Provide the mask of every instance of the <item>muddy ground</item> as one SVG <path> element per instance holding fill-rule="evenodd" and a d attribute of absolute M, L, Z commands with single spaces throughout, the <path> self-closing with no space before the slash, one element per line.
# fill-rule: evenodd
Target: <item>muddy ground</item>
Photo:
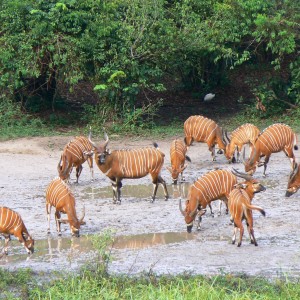
<path fill-rule="evenodd" d="M 271 155 L 266 178 L 262 178 L 262 168 L 258 169 L 255 175 L 267 187 L 266 191 L 255 196 L 253 203 L 262 206 L 266 212 L 266 218 L 254 211 L 254 229 L 258 244 L 258 248 L 250 244 L 247 232 L 245 232 L 242 248 L 231 244 L 233 228 L 223 208 L 221 216 L 217 217 L 217 202 L 214 206 L 216 214 L 214 218 L 208 214 L 204 216 L 202 229 L 198 233 L 194 228 L 192 234 L 187 234 L 183 217 L 178 208 L 179 187 L 172 187 L 170 174 L 165 167 L 170 165 L 169 150 L 171 139 L 157 141 L 161 149 L 166 155 L 165 164 L 162 171 L 162 177 L 167 181 L 170 197 L 169 201 L 164 200 L 161 186 L 155 203 L 150 203 L 152 185 L 149 176 L 136 180 L 123 180 L 122 205 L 112 204 L 112 192 L 108 178 L 95 166 L 95 181 L 91 183 L 89 168 L 86 162 L 78 184 L 75 184 L 75 172 L 71 176 L 71 187 L 76 198 L 78 215 L 85 204 L 86 216 L 86 225 L 82 227 L 80 238 L 72 238 L 68 226 L 63 224 L 62 238 L 58 238 L 54 223 L 54 215 L 51 216 L 51 237 L 47 236 L 47 225 L 45 207 L 45 190 L 50 181 L 57 175 L 57 166 L 62 148 L 73 137 L 45 137 L 13 140 L 0 143 L 1 162 L 0 185 L 0 205 L 7 206 L 19 212 L 32 236 L 37 240 L 35 253 L 28 257 L 20 244 L 14 239 L 11 245 L 9 255 L 0 258 L 0 265 L 7 268 L 30 267 L 38 271 L 77 269 L 81 265 L 94 257 L 90 241 L 86 236 L 102 232 L 106 229 L 113 229 L 118 240 L 112 249 L 113 260 L 109 268 L 111 272 L 130 274 L 142 272 L 154 272 L 158 274 L 176 274 L 184 272 L 195 274 L 244 273 L 251 275 L 261 275 L 270 278 L 281 276 L 298 276 L 300 272 L 299 192 L 290 198 L 284 196 L 290 169 L 289 159 L 282 153 Z M 210 155 L 206 145 L 198 143 L 189 148 L 188 154 L 192 160 L 185 171 L 186 183 L 181 186 L 183 194 L 187 194 L 188 186 L 201 175 L 215 167 L 230 168 L 223 155 L 217 155 L 217 162 L 211 162 Z M 109 147 L 114 149 L 150 146 L 153 141 L 139 139 L 125 140 L 115 136 Z M 242 163 L 233 166 L 242 171 Z M 296 158 L 300 158 L 300 151 L 296 151 Z M 5 241 L 1 240 L 1 249 Z"/>

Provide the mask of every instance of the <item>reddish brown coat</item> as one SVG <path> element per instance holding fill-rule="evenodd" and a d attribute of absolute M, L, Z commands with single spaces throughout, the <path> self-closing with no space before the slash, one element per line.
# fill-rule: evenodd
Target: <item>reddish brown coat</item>
<path fill-rule="evenodd" d="M 183 172 L 186 167 L 185 162 L 186 158 L 190 162 L 190 158 L 186 155 L 187 149 L 186 145 L 185 144 L 182 140 L 176 139 L 171 143 L 170 150 L 170 154 L 171 168 L 167 167 L 168 170 L 171 174 L 173 182 L 174 183 L 176 184 L 180 173 L 181 174 L 181 178 L 183 181 Z"/>
<path fill-rule="evenodd" d="M 70 189 L 64 181 L 60 178 L 54 178 L 48 186 L 46 190 L 46 209 L 48 221 L 48 235 L 50 232 L 50 219 L 51 207 L 55 207 L 55 217 L 58 234 L 61 235 L 61 223 L 69 223 L 72 235 L 79 236 L 80 226 L 86 224 L 83 220 L 84 216 L 78 220 L 75 207 L 75 199 Z M 67 214 L 68 220 L 61 219 L 61 213 Z"/>
<path fill-rule="evenodd" d="M 57 167 L 60 178 L 64 180 L 68 180 L 71 172 L 74 166 L 76 169 L 76 181 L 78 184 L 78 180 L 83 168 L 82 165 L 87 159 L 90 168 L 92 181 L 94 177 L 93 170 L 93 148 L 89 141 L 86 137 L 82 136 L 78 136 L 73 140 L 68 143 L 64 148 L 59 162 Z"/>
<path fill-rule="evenodd" d="M 6 207 L 0 207 L 0 232 L 5 238 L 5 245 L 4 250 L 5 254 L 8 254 L 8 243 L 10 239 L 10 235 L 14 235 L 18 239 L 20 243 L 22 243 L 28 254 L 34 253 L 34 241 L 29 234 L 25 225 L 20 215 L 16 212 Z"/>
<path fill-rule="evenodd" d="M 231 192 L 229 196 L 228 203 L 228 207 L 235 227 L 234 232 L 232 239 L 232 243 L 235 244 L 237 230 L 239 229 L 240 233 L 240 239 L 239 237 L 238 247 L 241 246 L 244 229 L 242 222 L 245 218 L 251 242 L 251 243 L 257 246 L 256 240 L 254 236 L 252 210 L 256 210 L 260 211 L 264 216 L 265 214 L 264 210 L 260 207 L 251 204 L 254 194 L 265 190 L 265 187 L 255 180 L 249 180 L 237 185 Z"/>
<path fill-rule="evenodd" d="M 300 187 L 300 171 L 299 164 L 295 163 L 294 167 L 291 173 L 290 174 L 289 178 L 288 183 L 286 194 L 286 195 L 284 196 L 289 197 L 298 191 Z"/>
<path fill-rule="evenodd" d="M 276 123 L 266 128 L 258 137 L 254 145 L 254 149 L 249 159 L 244 162 L 246 172 L 252 175 L 256 170 L 256 166 L 264 166 L 264 170 L 263 174 L 265 177 L 266 168 L 272 153 L 276 153 L 282 151 L 289 157 L 293 168 L 295 163 L 295 157 L 293 149 L 298 149 L 297 144 L 296 146 L 297 140 L 296 134 L 293 131 L 288 125 Z M 265 157 L 264 162 L 260 162 L 261 157 Z"/>
<path fill-rule="evenodd" d="M 187 146 L 190 146 L 194 140 L 197 142 L 206 142 L 211 152 L 212 160 L 215 161 L 215 145 L 218 144 L 219 148 L 225 152 L 226 148 L 225 140 L 224 142 L 223 137 L 222 130 L 216 122 L 200 115 L 196 115 L 194 116 L 190 116 L 184 123 L 184 128 L 185 138 L 184 140 Z"/>
<path fill-rule="evenodd" d="M 235 150 L 237 149 L 238 153 L 238 162 L 239 160 L 240 153 L 244 144 L 249 144 L 251 148 L 251 153 L 253 150 L 253 146 L 255 142 L 259 135 L 260 131 L 256 126 L 252 124 L 247 123 L 240 126 L 231 133 L 230 142 L 226 146 L 226 150 L 225 155 L 228 160 L 231 161 L 234 155 Z"/>
<path fill-rule="evenodd" d="M 151 176 L 153 185 L 154 185 L 152 197 L 152 202 L 154 202 L 156 194 L 158 188 L 158 184 L 162 184 L 166 201 L 169 197 L 165 181 L 162 178 L 160 174 L 164 161 L 165 154 L 159 150 L 157 144 L 153 144 L 156 147 L 152 147 L 135 149 L 115 150 L 110 152 L 107 148 L 109 138 L 105 132 L 105 137 L 106 141 L 100 145 L 96 145 L 91 139 L 91 133 L 89 139 L 94 148 L 96 164 L 103 173 L 108 177 L 109 177 L 112 183 L 113 193 L 113 203 L 121 203 L 121 193 L 122 181 L 124 178 L 128 178 L 132 179 L 141 178 L 149 174 Z"/>
<path fill-rule="evenodd" d="M 210 204 L 213 200 L 222 199 L 227 203 L 228 198 L 230 193 L 234 186 L 237 182 L 237 177 L 233 175 L 231 171 L 225 170 L 215 170 L 207 173 L 198 179 L 189 189 L 188 197 L 187 197 L 185 210 L 183 210 L 180 203 L 180 210 L 184 217 L 187 225 L 187 231 L 191 232 L 193 225 L 193 223 L 197 215 L 199 216 L 199 220 L 197 229 L 199 229 L 201 225 L 201 217 L 206 211 L 206 206 Z"/>

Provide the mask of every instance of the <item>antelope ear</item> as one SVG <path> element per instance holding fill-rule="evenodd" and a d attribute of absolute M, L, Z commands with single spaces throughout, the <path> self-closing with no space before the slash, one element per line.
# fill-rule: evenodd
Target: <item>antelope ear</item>
<path fill-rule="evenodd" d="M 234 188 L 240 188 L 244 189 L 249 185 L 241 183 L 238 183 L 234 185 Z"/>
<path fill-rule="evenodd" d="M 240 184 L 240 187 L 244 189 L 246 189 L 248 185 L 249 184 Z"/>

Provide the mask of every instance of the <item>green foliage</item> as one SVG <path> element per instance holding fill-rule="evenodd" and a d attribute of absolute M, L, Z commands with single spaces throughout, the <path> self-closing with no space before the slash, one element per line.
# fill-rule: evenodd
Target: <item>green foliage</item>
<path fill-rule="evenodd" d="M 9 138 L 23 136 L 31 136 L 40 135 L 47 130 L 44 125 L 40 118 L 36 118 L 22 112 L 21 107 L 19 104 L 14 103 L 10 100 L 5 98 L 0 98 L 0 124 L 1 138 Z"/>
<path fill-rule="evenodd" d="M 98 271 L 107 273 L 107 270 L 109 262 L 111 262 L 111 250 L 114 239 L 114 234 L 115 234 L 114 230 L 112 230 L 108 229 L 98 235 L 92 235 L 90 238 L 93 246 L 97 252 L 98 257 L 97 258 L 97 265 Z"/>
<path fill-rule="evenodd" d="M 92 83 L 100 99 L 98 105 L 107 107 L 115 113 L 108 113 L 105 119 L 109 117 L 128 120 L 139 109 L 143 109 L 140 100 L 163 90 L 186 89 L 204 93 L 228 83 L 228 73 L 230 69 L 237 68 L 243 64 L 268 64 L 279 74 L 283 72 L 288 74 L 285 78 L 280 97 L 275 93 L 279 100 L 282 96 L 295 105 L 299 102 L 299 25 L 300 15 L 297 1 L 234 0 L 230 1 L 216 0 L 191 1 L 141 0 L 80 1 L 66 0 L 62 1 L 48 0 L 35 1 L 29 0 L 20 1 L 4 0 L 0 2 L 0 20 L 1 24 L 0 43 L 0 87 L 6 94 L 23 103 L 25 108 L 34 113 L 55 107 L 55 103 L 59 97 L 57 87 L 67 84 L 71 92 L 80 81 Z M 275 98 L 272 103 L 280 103 Z"/>
<path fill-rule="evenodd" d="M 33 272 L 29 269 L 20 269 L 16 271 L 12 272 L 2 269 L 0 269 L 0 289 L 1 299 L 28 299 L 31 284 L 35 284 L 35 281 L 32 276 Z M 30 280 L 30 285 L 29 283 Z M 16 297 L 17 294 L 17 298 Z"/>
<path fill-rule="evenodd" d="M 177 276 L 140 276 L 136 277 L 122 276 L 109 276 L 103 273 L 89 270 L 85 270 L 81 275 L 74 275 L 67 278 L 55 280 L 51 285 L 44 286 L 42 291 L 39 287 L 32 290 L 30 299 L 74 299 L 75 294 L 77 299 L 158 299 L 298 299 L 300 295 L 300 287 L 299 282 L 277 281 L 272 283 L 262 278 L 256 278 L 244 276 L 221 275 L 212 277 L 181 275 Z"/>

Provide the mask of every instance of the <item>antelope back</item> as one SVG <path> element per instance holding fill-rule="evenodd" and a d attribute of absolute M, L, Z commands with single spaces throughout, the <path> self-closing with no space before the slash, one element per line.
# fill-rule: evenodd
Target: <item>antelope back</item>
<path fill-rule="evenodd" d="M 200 197 L 200 203 L 203 207 L 203 203 L 208 203 L 213 200 L 219 199 L 222 195 L 228 197 L 235 184 L 237 183 L 237 177 L 227 170 L 215 170 L 207 173 L 201 177 L 191 186 L 190 190 L 192 198 Z"/>
<path fill-rule="evenodd" d="M 87 137 L 81 136 L 79 136 L 74 139 L 66 145 L 63 151 L 67 157 L 71 160 L 71 163 L 78 162 L 84 162 L 87 158 L 87 157 L 84 152 L 92 152 L 93 148 Z"/>
<path fill-rule="evenodd" d="M 205 142 L 216 134 L 215 132 L 218 127 L 218 125 L 212 120 L 202 116 L 198 115 L 194 116 L 192 116 L 187 119 L 184 124 L 184 130 L 186 138 L 187 145 L 189 146 L 191 142 L 189 144 L 188 137 L 198 142 Z"/>
<path fill-rule="evenodd" d="M 75 200 L 73 195 L 70 189 L 64 181 L 60 178 L 54 178 L 48 186 L 46 190 L 46 203 L 50 204 L 52 206 L 56 207 L 57 210 L 61 211 L 65 209 L 66 209 L 67 203 L 70 204 L 71 207 L 75 207 Z"/>
<path fill-rule="evenodd" d="M 260 153 L 275 153 L 281 151 L 285 148 L 293 149 L 297 142 L 296 136 L 292 129 L 288 125 L 277 123 L 266 128 L 259 136 L 257 140 L 256 144 L 259 143 L 259 147 Z"/>
<path fill-rule="evenodd" d="M 18 230 L 22 230 L 24 226 L 24 224 L 20 215 L 16 212 L 6 207 L 0 207 L 0 231 L 1 233 L 12 234 Z"/>
<path fill-rule="evenodd" d="M 76 137 L 65 146 L 62 153 L 60 161 L 57 168 L 58 170 L 59 175 L 62 179 L 66 179 L 69 175 L 69 172 L 73 166 L 73 164 L 78 165 L 83 163 L 87 160 L 88 156 L 86 153 L 92 154 L 93 152 L 93 147 L 87 137 L 82 136 L 78 136 L 80 137 Z"/>
<path fill-rule="evenodd" d="M 186 203 L 185 213 L 185 220 L 187 224 L 190 224 L 194 219 L 196 215 L 191 216 L 191 212 L 195 211 L 198 204 L 204 209 L 211 201 L 225 197 L 228 198 L 230 193 L 234 187 L 237 182 L 237 177 L 227 170 L 215 170 L 207 173 L 201 177 L 191 186 L 189 190 L 188 199 Z"/>
<path fill-rule="evenodd" d="M 250 142 L 253 144 L 254 144 L 259 135 L 260 131 L 256 126 L 252 124 L 247 123 L 245 124 L 244 124 L 234 130 L 231 135 L 231 141 L 235 143 L 236 144 L 246 144 Z"/>
<path fill-rule="evenodd" d="M 178 168 L 184 164 L 185 160 L 186 152 L 187 152 L 187 148 L 183 141 L 176 139 L 171 144 L 170 151 L 170 155 L 171 163 L 172 167 L 174 167 Z"/>
<path fill-rule="evenodd" d="M 114 160 L 110 160 L 113 164 L 111 172 L 119 174 L 119 177 L 126 178 L 138 178 L 143 177 L 150 173 L 160 173 L 162 167 L 164 162 L 164 154 L 158 149 L 148 147 L 150 148 L 146 148 L 123 150 L 116 150 L 111 153 L 110 156 L 113 156 Z M 110 172 L 105 175 L 109 176 Z M 101 165 L 98 165 L 100 169 L 101 169 Z M 117 168 L 118 170 L 113 169 Z"/>
<path fill-rule="evenodd" d="M 231 192 L 229 196 L 229 209 L 231 213 L 235 211 L 235 209 L 234 209 L 242 200 L 247 201 L 250 205 L 252 198 L 251 200 L 247 192 L 242 188 L 236 187 Z"/>

